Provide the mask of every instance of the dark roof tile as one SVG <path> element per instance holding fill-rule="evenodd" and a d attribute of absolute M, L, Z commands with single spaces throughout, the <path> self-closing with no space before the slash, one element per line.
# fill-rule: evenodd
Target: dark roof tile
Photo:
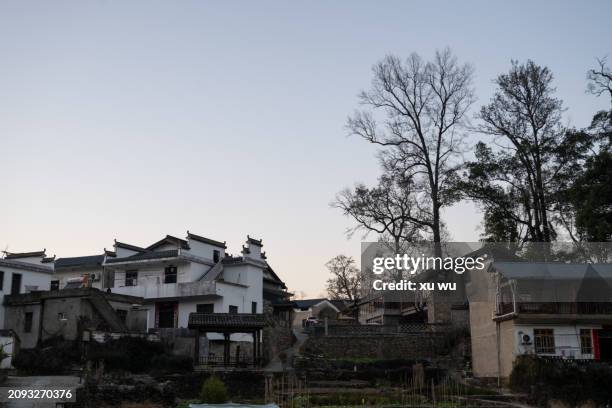
<path fill-rule="evenodd" d="M 211 245 L 217 247 L 226 249 L 227 247 L 225 242 L 218 241 L 214 240 L 198 235 L 191 233 L 187 230 L 187 237 L 190 239 Z"/>
<path fill-rule="evenodd" d="M 178 257 L 178 250 L 169 250 L 167 251 L 151 251 L 137 254 L 126 257 L 108 259 L 107 257 L 106 263 L 109 264 L 127 262 L 145 260 L 156 259 Z"/>
<path fill-rule="evenodd" d="M 41 251 L 26 252 L 20 253 L 15 253 L 5 252 L 5 258 L 3 259 L 18 259 L 22 258 L 39 257 L 45 257 L 45 255 L 46 249 Z"/>
<path fill-rule="evenodd" d="M 57 269 L 61 268 L 80 267 L 94 267 L 101 266 L 104 259 L 104 255 L 90 255 L 92 256 L 68 257 L 64 258 L 60 258 L 55 261 L 55 268 Z"/>

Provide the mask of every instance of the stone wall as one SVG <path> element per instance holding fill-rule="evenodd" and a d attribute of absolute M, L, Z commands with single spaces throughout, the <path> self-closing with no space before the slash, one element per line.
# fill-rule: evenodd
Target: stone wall
<path fill-rule="evenodd" d="M 416 360 L 432 358 L 448 352 L 450 346 L 447 337 L 442 333 L 427 333 L 422 334 L 374 335 L 349 338 L 342 336 L 331 336 L 309 337 L 302 347 L 302 353 L 309 355 L 321 355 L 327 358 L 343 359 L 360 358 L 368 358 L 385 360 L 398 359 L 412 359 Z"/>
<path fill-rule="evenodd" d="M 274 357 L 284 350 L 290 348 L 293 344 L 293 330 L 289 327 L 275 325 L 273 326 L 266 326 L 263 331 L 263 357 L 265 362 L 271 361 Z"/>

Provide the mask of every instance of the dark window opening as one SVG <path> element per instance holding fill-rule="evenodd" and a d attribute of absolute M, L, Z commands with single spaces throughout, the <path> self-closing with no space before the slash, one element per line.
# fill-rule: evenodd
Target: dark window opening
<path fill-rule="evenodd" d="M 196 312 L 199 313 L 203 313 L 210 314 L 214 313 L 214 304 L 197 304 L 196 307 Z"/>
<path fill-rule="evenodd" d="M 251 312 L 252 314 L 256 314 L 257 312 L 257 302 L 252 302 L 251 307 Z"/>
<path fill-rule="evenodd" d="M 19 294 L 20 292 L 22 278 L 22 274 L 13 273 L 12 275 L 11 290 L 11 294 Z"/>
<path fill-rule="evenodd" d="M 52 280 L 50 283 L 50 291 L 59 290 L 60 282 L 59 280 Z"/>
<path fill-rule="evenodd" d="M 593 345 L 592 338 L 591 329 L 581 329 L 580 332 L 581 354 L 593 354 Z"/>
<path fill-rule="evenodd" d="M 169 266 L 165 268 L 164 275 L 164 283 L 168 284 L 169 283 L 176 283 L 177 281 L 177 267 L 175 266 Z"/>
<path fill-rule="evenodd" d="M 25 313 L 24 326 L 24 332 L 26 333 L 30 333 L 32 330 L 33 317 L 33 313 L 31 312 L 27 312 Z"/>
<path fill-rule="evenodd" d="M 0 271 L 0 290 L 3 290 L 4 275 L 4 271 Z"/>
<path fill-rule="evenodd" d="M 175 328 L 175 318 L 177 306 L 175 302 L 167 302 L 165 303 L 158 303 L 157 306 L 158 319 L 157 326 L 159 328 Z"/>
<path fill-rule="evenodd" d="M 117 309 L 116 312 L 120 320 L 125 324 L 127 319 L 127 310 L 121 309 Z"/>
<path fill-rule="evenodd" d="M 220 258 L 220 251 L 218 250 L 213 250 L 213 260 L 215 263 L 219 262 Z"/>
<path fill-rule="evenodd" d="M 233 305 L 230 305 L 229 308 L 229 313 L 232 314 L 238 314 L 238 307 Z"/>
<path fill-rule="evenodd" d="M 125 286 L 135 286 L 137 285 L 138 271 L 136 270 L 130 270 L 125 272 Z"/>

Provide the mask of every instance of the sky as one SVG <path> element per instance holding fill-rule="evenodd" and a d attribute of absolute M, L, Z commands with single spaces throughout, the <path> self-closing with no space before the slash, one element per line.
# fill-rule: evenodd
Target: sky
<path fill-rule="evenodd" d="M 558 97 L 564 99 L 566 124 L 585 127 L 596 110 L 607 107 L 606 101 L 585 93 L 587 70 L 595 65 L 595 58 L 612 54 L 612 1 L 522 1 L 506 2 L 478 1 L 333 1 L 284 2 L 270 1 L 3 1 L 0 5 L 0 247 L 15 252 L 43 249 L 59 257 L 98 254 L 116 239 L 144 247 L 168 234 L 183 236 L 188 231 L 228 243 L 229 251 L 237 255 L 247 235 L 262 239 L 269 261 L 291 290 L 311 296 L 323 295 L 327 260 L 340 253 L 358 257 L 362 235 L 347 239 L 345 232 L 353 223 L 329 205 L 337 192 L 358 182 L 373 184 L 380 173 L 374 146 L 347 134 L 346 119 L 358 106 L 357 93 L 370 85 L 372 65 L 389 53 L 404 57 L 415 51 L 428 60 L 438 48 L 450 47 L 461 61 L 475 66 L 476 109 L 488 101 L 494 91 L 493 78 L 509 69 L 510 61 L 531 59 L 553 70 Z M 444 219 L 454 241 L 477 241 L 481 214 L 474 204 L 460 203 L 444 211 Z"/>

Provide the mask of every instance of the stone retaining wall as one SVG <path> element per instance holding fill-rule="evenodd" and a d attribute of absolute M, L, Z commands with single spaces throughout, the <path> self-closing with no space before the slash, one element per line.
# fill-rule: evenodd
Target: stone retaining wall
<path fill-rule="evenodd" d="M 411 359 L 418 360 L 431 358 L 448 353 L 450 346 L 449 341 L 443 333 L 424 333 L 418 334 L 376 335 L 347 338 L 346 336 L 325 336 L 309 337 L 302 347 L 302 352 L 306 355 L 321 355 L 327 358 L 342 359 L 360 358 L 387 359 Z"/>

